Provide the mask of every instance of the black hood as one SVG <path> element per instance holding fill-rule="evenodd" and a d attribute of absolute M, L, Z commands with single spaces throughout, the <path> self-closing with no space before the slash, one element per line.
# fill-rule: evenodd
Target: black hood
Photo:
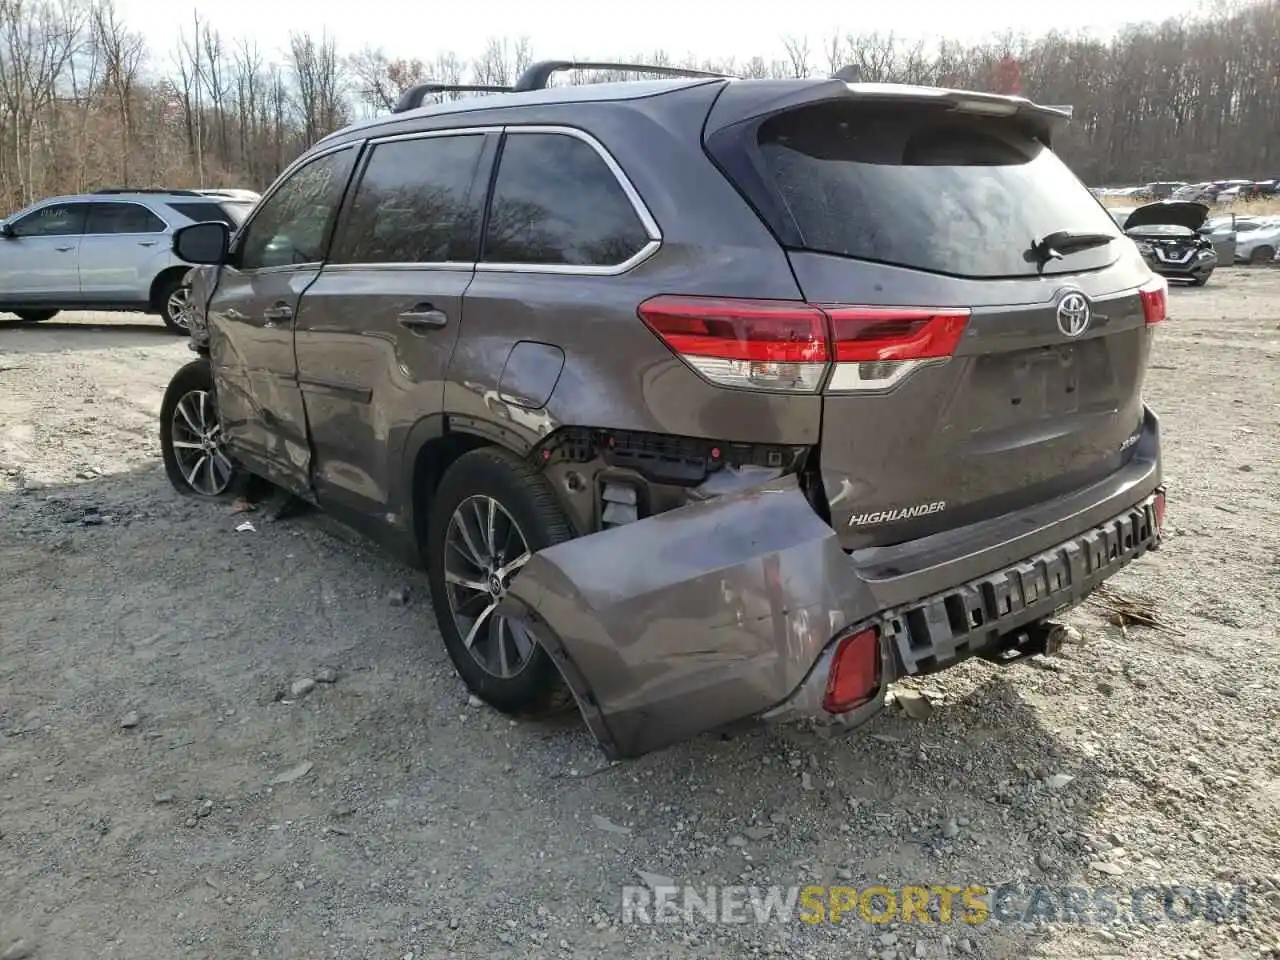
<path fill-rule="evenodd" d="M 1209 214 L 1211 208 L 1202 202 L 1165 200 L 1151 203 L 1135 209 L 1126 219 L 1124 225 L 1125 230 L 1143 226 L 1166 225 L 1177 225 L 1196 232 L 1203 225 Z"/>

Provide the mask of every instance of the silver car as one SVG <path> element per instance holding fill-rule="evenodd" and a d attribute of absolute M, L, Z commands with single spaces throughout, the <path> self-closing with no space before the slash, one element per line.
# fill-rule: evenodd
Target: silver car
<path fill-rule="evenodd" d="M 254 205 L 255 194 L 186 190 L 104 190 L 91 194 L 46 198 L 0 222 L 0 312 L 14 313 L 26 323 L 47 320 L 62 310 L 136 311 L 160 315 L 170 329 L 184 334 L 190 322 L 190 290 L 185 278 L 189 268 L 172 253 L 172 231 L 196 222 L 221 221 L 234 228 L 240 224 Z"/>

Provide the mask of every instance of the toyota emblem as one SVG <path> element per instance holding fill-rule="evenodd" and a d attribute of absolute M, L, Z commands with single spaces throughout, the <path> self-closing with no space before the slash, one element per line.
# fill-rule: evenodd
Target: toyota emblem
<path fill-rule="evenodd" d="M 1067 337 L 1077 337 L 1084 333 L 1089 325 L 1091 317 L 1091 309 L 1088 299 L 1080 292 L 1071 292 L 1064 295 L 1057 305 L 1056 317 L 1058 328 Z"/>

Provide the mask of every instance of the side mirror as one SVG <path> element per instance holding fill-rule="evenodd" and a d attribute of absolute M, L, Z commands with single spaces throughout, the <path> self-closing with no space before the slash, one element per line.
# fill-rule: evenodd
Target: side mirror
<path fill-rule="evenodd" d="M 230 243 L 230 231 L 226 224 L 219 221 L 209 221 L 187 225 L 176 230 L 173 236 L 172 249 L 175 255 L 185 262 L 197 265 L 220 265 L 226 262 Z"/>
<path fill-rule="evenodd" d="M 16 237 L 14 229 L 8 221 L 0 223 L 0 237 L 7 239 L 12 239 Z"/>

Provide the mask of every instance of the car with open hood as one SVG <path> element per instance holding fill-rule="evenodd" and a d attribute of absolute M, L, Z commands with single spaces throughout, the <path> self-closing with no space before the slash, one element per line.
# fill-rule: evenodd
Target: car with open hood
<path fill-rule="evenodd" d="M 1204 286 L 1218 265 L 1220 258 L 1213 238 L 1201 233 L 1211 208 L 1205 203 L 1184 200 L 1161 200 L 1132 209 L 1113 209 L 1109 212 L 1128 237 L 1132 239 L 1145 260 L 1154 272 L 1169 279 L 1186 281 L 1196 286 Z"/>
<path fill-rule="evenodd" d="M 556 61 L 533 65 L 513 86 L 428 106 L 423 98 L 453 88 L 426 83 L 407 92 L 395 111 L 328 135 L 287 168 L 236 230 L 215 222 L 182 229 L 173 249 L 195 269 L 192 344 L 199 355 L 175 374 L 161 406 L 160 440 L 169 479 L 180 492 L 216 498 L 247 472 L 334 513 L 424 568 L 438 632 L 464 684 L 494 708 L 522 717 L 575 704 L 610 757 L 631 757 L 741 722 L 801 717 L 835 729 L 854 729 L 883 709 L 891 682 L 948 668 L 977 655 L 1007 665 L 1055 648 L 1054 618 L 1159 543 L 1164 507 L 1159 422 L 1142 395 L 1152 342 L 1167 311 L 1167 288 L 1051 146 L 1070 115 L 1016 96 L 830 79 L 744 79 L 662 67 Z M 563 69 L 630 70 L 660 79 L 550 86 L 550 75 Z"/>

